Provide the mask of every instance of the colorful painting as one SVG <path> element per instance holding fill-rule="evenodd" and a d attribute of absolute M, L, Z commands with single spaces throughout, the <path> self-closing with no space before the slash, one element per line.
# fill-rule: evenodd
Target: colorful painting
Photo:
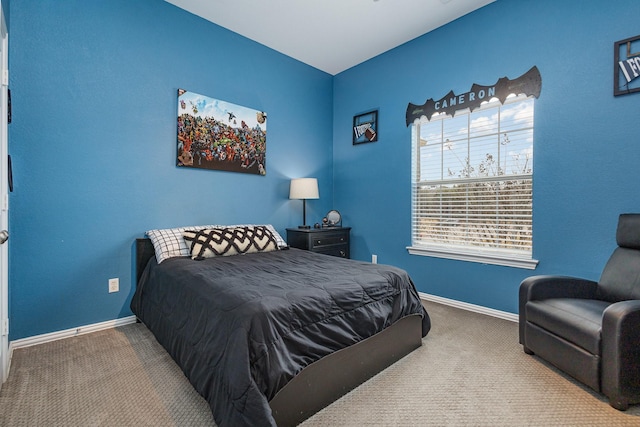
<path fill-rule="evenodd" d="M 179 88 L 178 92 L 177 145 L 177 166 L 266 175 L 266 159 L 267 113 L 187 91 Z"/>

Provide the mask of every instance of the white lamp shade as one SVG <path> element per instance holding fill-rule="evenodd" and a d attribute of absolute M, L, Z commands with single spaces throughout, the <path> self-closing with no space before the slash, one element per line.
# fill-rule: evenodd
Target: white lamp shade
<path fill-rule="evenodd" d="M 300 178 L 296 179 L 292 179 L 290 185 L 290 192 L 289 199 L 319 199 L 319 193 L 318 186 L 316 178 Z"/>

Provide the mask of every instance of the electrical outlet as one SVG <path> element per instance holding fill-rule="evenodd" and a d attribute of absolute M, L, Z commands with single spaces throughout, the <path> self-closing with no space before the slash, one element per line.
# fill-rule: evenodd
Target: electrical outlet
<path fill-rule="evenodd" d="M 117 278 L 110 278 L 108 284 L 109 282 L 109 293 L 118 292 L 119 292 L 119 279 Z"/>
<path fill-rule="evenodd" d="M 377 264 L 377 256 L 376 254 L 372 254 L 372 261 L 371 259 L 372 264 Z"/>

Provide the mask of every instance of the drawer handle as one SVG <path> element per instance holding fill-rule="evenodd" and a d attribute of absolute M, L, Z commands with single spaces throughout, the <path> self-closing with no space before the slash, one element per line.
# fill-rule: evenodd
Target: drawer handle
<path fill-rule="evenodd" d="M 340 250 L 340 256 L 342 257 L 346 257 L 346 252 L 344 250 Z"/>

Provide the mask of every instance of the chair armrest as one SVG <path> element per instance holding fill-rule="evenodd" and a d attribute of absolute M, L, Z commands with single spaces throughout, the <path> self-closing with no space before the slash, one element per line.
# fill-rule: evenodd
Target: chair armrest
<path fill-rule="evenodd" d="M 520 299 L 525 299 L 525 301 L 555 298 L 571 298 L 596 299 L 597 282 L 585 279 L 566 276 L 546 275 L 534 276 L 529 277 L 522 282 L 520 286 Z"/>
<path fill-rule="evenodd" d="M 631 397 L 640 398 L 640 300 L 628 300 L 615 303 L 604 310 L 602 328 L 602 390 L 612 401 Z"/>
<path fill-rule="evenodd" d="M 571 298 L 592 299 L 596 299 L 597 282 L 589 280 L 567 276 L 549 275 L 530 276 L 521 282 L 519 290 L 519 331 L 520 343 L 524 345 L 524 326 L 526 322 L 525 313 L 525 306 L 528 301 L 555 298 Z"/>

